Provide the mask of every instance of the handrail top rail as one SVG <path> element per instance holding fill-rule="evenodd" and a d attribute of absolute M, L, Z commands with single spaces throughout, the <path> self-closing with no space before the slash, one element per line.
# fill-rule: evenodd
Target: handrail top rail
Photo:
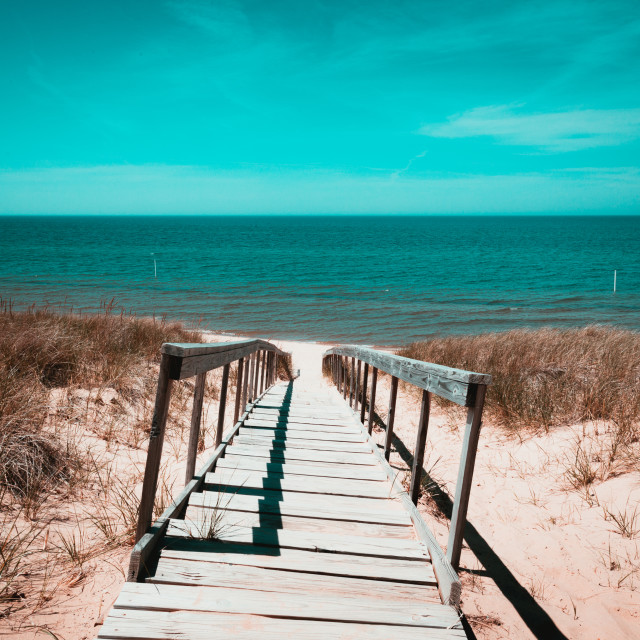
<path fill-rule="evenodd" d="M 207 355 L 221 353 L 242 347 L 253 346 L 265 350 L 272 351 L 280 355 L 286 355 L 286 353 L 270 342 L 260 339 L 249 339 L 237 341 L 214 343 L 163 343 L 161 350 L 162 354 L 178 357 L 187 357 Z"/>
<path fill-rule="evenodd" d="M 493 377 L 489 374 L 473 372 L 428 362 L 412 359 L 363 346 L 355 345 L 339 345 L 326 351 L 322 356 L 325 357 L 331 354 L 357 357 L 361 360 L 367 362 L 367 356 L 374 356 L 378 362 L 388 360 L 390 370 L 399 366 L 409 368 L 416 372 L 433 375 L 454 381 L 469 384 L 479 384 L 490 385 Z"/>

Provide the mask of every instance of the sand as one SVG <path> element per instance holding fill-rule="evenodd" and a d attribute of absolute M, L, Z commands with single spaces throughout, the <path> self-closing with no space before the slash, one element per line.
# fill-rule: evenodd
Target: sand
<path fill-rule="evenodd" d="M 637 537 L 624 538 L 610 513 L 632 516 L 640 498 L 640 472 L 614 473 L 584 494 L 572 488 L 565 472 L 574 458 L 578 438 L 596 447 L 606 427 L 603 423 L 553 428 L 550 433 L 530 433 L 523 439 L 508 435 L 500 428 L 487 422 L 481 434 L 460 571 L 463 588 L 462 608 L 477 638 L 640 638 L 640 556 Z M 28 638 L 43 637 L 45 627 L 66 640 L 94 638 L 123 583 L 131 547 L 119 547 L 84 563 L 82 577 L 67 568 L 48 604 L 27 621 L 19 633 L 0 622 L 0 633 L 5 637 Z M 434 406 L 430 422 L 425 463 L 434 486 L 453 496 L 465 416 L 463 411 L 447 411 Z M 140 485 L 145 443 L 133 447 L 111 434 L 109 442 L 97 427 L 101 413 L 89 413 L 77 434 L 111 460 L 120 474 L 132 473 Z M 390 463 L 405 475 L 416 436 L 419 404 L 416 392 L 400 384 L 395 427 L 396 436 Z M 294 371 L 300 369 L 299 385 L 308 389 L 328 385 L 321 372 L 321 357 L 329 344 L 275 340 L 276 345 L 292 353 Z M 174 494 L 183 486 L 184 434 L 175 433 L 165 441 L 166 479 Z M 60 505 L 56 526 L 78 527 L 69 514 L 91 509 L 96 490 L 87 489 L 70 504 Z M 447 545 L 448 521 L 424 495 L 418 507 L 442 544 Z M 209 430 L 206 450 L 200 454 L 199 463 L 211 452 L 211 428 L 217 416 L 217 403 L 211 399 L 205 406 L 204 424 Z M 379 378 L 377 412 L 385 420 L 389 378 Z M 183 426 L 190 412 L 188 391 L 176 399 Z M 99 534 L 83 520 L 87 541 L 100 546 Z M 91 406 L 101 407 L 115 399 L 102 389 L 100 403 L 90 398 Z M 208 333 L 209 341 L 224 341 L 239 338 Z M 382 444 L 383 431 L 376 429 L 373 436 Z M 229 408 L 226 425 L 232 421 Z M 640 514 L 635 527 L 640 529 Z"/>

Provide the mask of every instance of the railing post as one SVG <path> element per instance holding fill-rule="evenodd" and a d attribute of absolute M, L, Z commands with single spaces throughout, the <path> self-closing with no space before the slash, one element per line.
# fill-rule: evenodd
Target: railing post
<path fill-rule="evenodd" d="M 242 391 L 242 387 L 244 364 L 244 358 L 240 358 L 238 362 L 236 386 L 235 405 L 234 410 L 234 424 L 237 423 L 239 417 L 240 411 Z"/>
<path fill-rule="evenodd" d="M 348 362 L 346 357 L 341 356 L 342 361 L 343 381 L 343 398 L 346 402 L 347 394 L 347 385 L 348 387 L 347 378 L 347 362 Z"/>
<path fill-rule="evenodd" d="M 255 355 L 254 368 L 253 372 L 252 387 L 252 401 L 256 399 L 258 394 L 258 378 L 260 359 L 260 351 L 258 351 L 253 355 Z"/>
<path fill-rule="evenodd" d="M 421 410 L 413 462 L 410 490 L 410 496 L 413 503 L 417 505 L 419 495 L 424 457 L 425 447 L 428 428 L 430 408 L 430 393 L 423 389 L 422 396 Z"/>
<path fill-rule="evenodd" d="M 351 357 L 350 375 L 349 388 L 349 403 L 350 407 L 353 407 L 354 392 L 355 374 L 355 357 Z"/>
<path fill-rule="evenodd" d="M 222 440 L 225 412 L 227 392 L 229 375 L 230 363 L 227 363 L 223 368 L 223 372 L 220 395 L 218 419 L 215 438 L 215 449 L 219 446 Z"/>
<path fill-rule="evenodd" d="M 151 524 L 164 437 L 165 429 L 168 413 L 171 391 L 172 381 L 169 377 L 169 357 L 163 354 L 161 362 L 158 383 L 146 462 L 136 535 L 136 542 L 144 535 Z"/>
<path fill-rule="evenodd" d="M 206 377 L 206 373 L 201 373 L 196 376 L 193 404 L 192 408 L 191 425 L 187 453 L 187 459 L 185 475 L 185 486 L 192 478 L 195 471 L 198 444 L 200 431 L 202 410 Z"/>
<path fill-rule="evenodd" d="M 266 378 L 266 369 L 267 351 L 262 351 L 261 365 L 260 388 L 260 395 L 264 391 Z"/>
<path fill-rule="evenodd" d="M 370 399 L 369 404 L 368 427 L 368 432 L 371 436 L 373 426 L 373 422 L 375 411 L 375 403 L 376 395 L 377 379 L 378 369 L 375 367 L 373 367 L 372 372 L 372 385 Z"/>
<path fill-rule="evenodd" d="M 368 377 L 369 364 L 365 362 L 364 367 L 363 379 L 361 395 L 361 405 L 360 422 L 364 423 L 364 419 L 366 408 Z"/>
<path fill-rule="evenodd" d="M 245 375 L 245 379 L 243 385 L 242 410 L 243 413 L 247 403 L 250 402 L 250 398 L 249 394 L 251 393 L 250 386 L 250 382 L 252 373 L 253 365 L 253 355 L 255 354 L 250 354 L 248 357 Z"/>
<path fill-rule="evenodd" d="M 361 390 L 360 384 L 361 382 L 361 360 L 358 359 L 357 364 L 357 368 L 356 383 L 354 393 L 354 409 L 357 413 L 359 404 L 359 398 Z"/>
<path fill-rule="evenodd" d="M 482 414 L 486 389 L 486 384 L 477 384 L 474 406 L 469 408 L 466 423 L 460 464 L 456 487 L 456 492 L 447 547 L 447 556 L 452 566 L 457 569 L 459 565 L 464 530 L 472 480 L 478 441 L 481 425 Z"/>
<path fill-rule="evenodd" d="M 388 461 L 390 457 L 390 452 L 393 433 L 398 384 L 398 378 L 393 375 L 391 382 L 388 417 L 387 420 L 387 424 L 384 447 L 384 456 Z"/>

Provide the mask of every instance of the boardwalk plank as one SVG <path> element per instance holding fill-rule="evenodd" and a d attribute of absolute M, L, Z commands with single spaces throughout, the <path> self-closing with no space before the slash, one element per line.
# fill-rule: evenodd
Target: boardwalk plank
<path fill-rule="evenodd" d="M 212 509 L 222 509 L 229 507 L 238 511 L 261 512 L 303 517 L 347 520 L 383 524 L 410 524 L 411 520 L 407 513 L 393 501 L 380 501 L 376 499 L 344 497 L 340 496 L 317 496 L 313 494 L 301 494 L 293 492 L 282 492 L 275 496 L 265 490 L 257 492 L 257 495 L 247 495 L 240 492 L 230 495 L 223 492 L 209 491 L 191 494 L 189 504 Z"/>
<path fill-rule="evenodd" d="M 430 563 L 399 559 L 345 554 L 320 553 L 286 548 L 278 549 L 257 545 L 250 546 L 218 541 L 200 541 L 184 539 L 168 540 L 168 545 L 161 553 L 160 558 L 169 558 L 185 562 L 225 564 L 268 568 L 281 571 L 302 572 L 333 576 L 348 576 L 365 579 L 425 585 L 435 585 L 435 577 Z"/>
<path fill-rule="evenodd" d="M 332 478 L 356 479 L 376 482 L 388 480 L 385 473 L 377 467 L 368 467 L 361 465 L 353 467 L 342 464 L 291 462 L 282 463 L 270 461 L 264 458 L 248 456 L 233 455 L 230 448 L 229 453 L 223 458 L 217 462 L 216 469 L 240 469 L 267 472 L 271 474 L 306 476 L 312 476 Z"/>
<path fill-rule="evenodd" d="M 415 540 L 391 538 L 372 538 L 360 536 L 335 535 L 323 530 L 319 525 L 315 532 L 298 531 L 245 527 L 233 524 L 216 533 L 216 539 L 237 544 L 256 545 L 333 553 L 340 553 L 412 560 L 424 562 L 429 556 L 423 545 Z M 199 522 L 173 519 L 169 524 L 166 537 L 202 538 L 209 527 L 210 521 Z"/>
<path fill-rule="evenodd" d="M 210 640 L 214 638 L 233 638 L 237 640 L 279 640 L 286 638 L 301 640 L 379 640 L 450 640 L 467 638 L 462 629 L 433 629 L 413 627 L 367 624 L 355 624 L 315 621 L 281 619 L 250 615 L 176 611 L 172 612 L 114 609 L 100 631 L 99 638 L 117 640 L 175 640 L 182 637 L 191 640 Z"/>
<path fill-rule="evenodd" d="M 363 442 L 338 442 L 322 440 L 318 440 L 309 438 L 304 440 L 291 437 L 288 434 L 284 437 L 274 437 L 240 433 L 234 440 L 234 444 L 241 446 L 257 446 L 266 447 L 272 449 L 300 449 L 326 451 L 332 451 L 350 453 L 362 453 L 370 456 L 370 449 L 369 445 Z"/>
<path fill-rule="evenodd" d="M 189 585 L 196 586 L 211 586 L 283 593 L 309 594 L 318 593 L 339 595 L 346 593 L 367 598 L 402 601 L 411 600 L 441 604 L 432 587 L 427 586 L 340 576 L 328 576 L 305 572 L 282 571 L 260 567 L 206 563 L 187 562 L 163 557 L 159 562 L 154 576 L 146 581 L 156 583 Z"/>
<path fill-rule="evenodd" d="M 270 458 L 273 460 L 291 460 L 315 462 L 322 462 L 324 461 L 345 464 L 375 466 L 375 460 L 370 454 L 364 453 L 348 453 L 316 450 L 310 449 L 299 449 L 273 450 L 268 447 L 264 447 L 256 445 L 234 445 L 228 448 L 228 452 L 240 455 L 246 455 Z"/>
<path fill-rule="evenodd" d="M 427 602 L 387 602 L 372 598 L 352 597 L 347 593 L 338 597 L 316 593 L 311 597 L 304 594 L 281 594 L 270 592 L 204 587 L 193 588 L 188 586 L 138 583 L 126 583 L 114 605 L 116 609 L 140 609 L 150 611 L 201 611 L 261 615 L 305 620 L 311 617 L 315 620 L 388 624 L 432 628 L 445 628 L 458 622 L 458 615 L 453 608 Z"/>
<path fill-rule="evenodd" d="M 274 474 L 267 475 L 256 472 L 233 470 L 218 470 L 214 473 L 208 473 L 205 478 L 206 488 L 220 491 L 228 489 L 232 492 L 239 487 L 284 491 L 342 496 L 366 497 L 376 499 L 386 499 L 398 491 L 400 487 L 393 488 L 389 482 L 377 482 L 328 478 L 297 476 L 286 476 Z"/>
<path fill-rule="evenodd" d="M 262 527 L 274 529 L 287 529 L 299 531 L 316 531 L 319 526 L 324 530 L 334 534 L 343 535 L 390 537 L 410 539 L 415 539 L 412 527 L 408 525 L 388 525 L 356 522 L 343 520 L 330 520 L 318 518 L 287 516 L 281 514 L 255 513 L 243 511 L 236 511 L 231 508 L 226 508 L 222 517 L 222 523 L 231 526 L 235 524 L 247 527 Z M 206 520 L 208 510 L 194 506 L 189 506 L 185 515 L 185 519 L 198 520 Z"/>

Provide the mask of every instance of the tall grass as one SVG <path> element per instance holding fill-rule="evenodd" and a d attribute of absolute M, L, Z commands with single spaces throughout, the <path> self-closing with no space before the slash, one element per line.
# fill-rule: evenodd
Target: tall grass
<path fill-rule="evenodd" d="M 488 390 L 485 408 L 492 419 L 510 428 L 530 427 L 547 429 L 551 426 L 589 420 L 605 420 L 613 422 L 623 439 L 637 439 L 640 414 L 640 333 L 605 326 L 589 326 L 579 329 L 514 330 L 510 332 L 440 338 L 412 344 L 397 352 L 402 356 L 493 375 L 493 381 Z"/>
<path fill-rule="evenodd" d="M 47 309 L 32 308 L 26 312 L 14 313 L 9 303 L 0 303 L 0 438 L 0 487 L 6 487 L 27 506 L 37 504 L 37 498 L 49 485 L 67 483 L 82 465 L 73 449 L 43 428 L 49 409 L 49 395 L 52 388 L 74 386 L 92 387 L 106 385 L 122 390 L 138 366 L 158 360 L 161 343 L 168 341 L 201 342 L 200 334 L 185 330 L 181 325 L 116 313 L 111 305 L 105 305 L 103 314 L 94 315 L 57 314 Z"/>

